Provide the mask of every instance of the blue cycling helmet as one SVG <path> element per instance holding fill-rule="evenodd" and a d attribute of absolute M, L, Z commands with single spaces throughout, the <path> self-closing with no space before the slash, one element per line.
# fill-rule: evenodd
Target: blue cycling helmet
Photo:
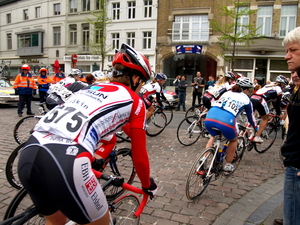
<path fill-rule="evenodd" d="M 167 80 L 167 76 L 165 74 L 161 73 L 157 73 L 155 77 L 156 80 Z"/>

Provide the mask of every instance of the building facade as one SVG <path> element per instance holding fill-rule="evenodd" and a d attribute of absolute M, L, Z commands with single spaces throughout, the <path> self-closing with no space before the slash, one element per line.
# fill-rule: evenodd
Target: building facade
<path fill-rule="evenodd" d="M 33 73 L 37 74 L 40 68 L 47 67 L 52 76 L 54 63 L 57 59 L 65 72 L 68 73 L 72 66 L 71 56 L 76 53 L 77 59 L 76 67 L 80 69 L 86 74 L 96 69 L 101 69 L 102 61 L 95 47 L 91 47 L 91 41 L 95 42 L 99 36 L 104 34 L 97 29 L 97 24 L 88 21 L 89 18 L 92 21 L 97 19 L 91 14 L 98 12 L 100 2 L 97 0 L 64 0 L 60 1 L 52 0 L 0 0 L 0 36 L 1 40 L 0 47 L 0 61 L 4 65 L 9 65 L 11 77 L 14 77 L 19 71 L 20 66 L 25 63 L 30 65 Z M 105 34 L 106 40 L 106 52 L 107 56 L 104 60 L 104 70 L 109 69 L 116 48 L 119 48 L 123 42 L 128 43 L 143 53 L 150 61 L 151 65 L 155 65 L 156 28 L 157 24 L 157 0 L 129 1 L 112 1 L 110 0 L 106 2 L 106 13 L 109 20 Z"/>
<path fill-rule="evenodd" d="M 246 23 L 258 28 L 257 33 L 262 37 L 254 39 L 250 46 L 245 43 L 235 43 L 228 42 L 229 51 L 235 49 L 235 55 L 234 68 L 231 68 L 231 63 L 226 61 L 220 56 L 224 53 L 218 42 L 221 34 L 213 30 L 211 23 L 213 20 L 224 26 L 229 23 L 234 23 L 233 19 L 228 16 L 222 15 L 221 8 L 225 6 L 229 9 L 234 7 L 233 1 L 225 0 L 212 1 L 210 0 L 186 0 L 185 1 L 173 0 L 159 1 L 158 14 L 158 18 L 157 43 L 156 51 L 157 57 L 156 71 L 165 73 L 172 78 L 179 74 L 186 75 L 190 82 L 197 71 L 200 71 L 207 81 L 209 75 L 216 77 L 223 74 L 227 71 L 231 70 L 242 73 L 252 79 L 257 78 L 262 85 L 269 81 L 274 81 L 277 75 L 282 74 L 289 77 L 290 73 L 287 69 L 286 59 L 284 61 L 285 51 L 282 41 L 287 32 L 300 25 L 299 14 L 299 0 L 241 0 L 236 2 L 246 3 L 238 8 L 248 7 L 252 10 L 257 10 L 254 14 L 242 16 L 239 21 L 240 24 Z M 173 82 L 170 78 L 169 85 Z"/>

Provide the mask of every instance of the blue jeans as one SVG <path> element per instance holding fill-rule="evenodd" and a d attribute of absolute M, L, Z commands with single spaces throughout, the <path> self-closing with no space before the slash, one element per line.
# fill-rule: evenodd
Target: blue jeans
<path fill-rule="evenodd" d="M 183 92 L 179 91 L 179 101 L 177 109 L 180 110 L 180 106 L 182 105 L 183 106 L 183 110 L 186 110 L 185 102 L 186 100 L 186 92 Z"/>
<path fill-rule="evenodd" d="M 284 218 L 283 220 L 285 225 L 300 225 L 300 176 L 297 176 L 297 174 L 300 170 L 290 166 L 287 166 L 286 169 L 284 183 Z"/>

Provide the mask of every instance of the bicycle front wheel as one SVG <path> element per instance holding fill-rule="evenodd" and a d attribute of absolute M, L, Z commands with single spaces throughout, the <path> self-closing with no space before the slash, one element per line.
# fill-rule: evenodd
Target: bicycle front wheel
<path fill-rule="evenodd" d="M 117 149 L 112 152 L 109 157 L 105 160 L 104 164 L 105 166 L 102 172 L 105 171 L 105 173 L 109 174 L 113 174 L 115 176 L 119 176 L 124 178 L 124 182 L 129 183 L 127 184 L 132 184 L 136 175 L 136 173 L 135 169 L 133 165 L 132 157 L 131 153 L 131 149 L 125 148 L 120 148 L 122 149 Z M 104 192 L 108 201 L 112 201 L 125 192 L 125 189 L 111 185 L 104 190 Z M 102 181 L 101 179 L 100 182 Z"/>
<path fill-rule="evenodd" d="M 186 195 L 187 199 L 192 201 L 198 198 L 203 194 L 210 182 L 212 177 L 215 170 L 214 165 L 215 167 L 215 165 L 214 161 L 209 174 L 208 171 L 212 163 L 215 150 L 214 148 L 209 148 L 206 150 L 201 154 L 200 154 L 194 162 L 190 171 L 188 177 L 186 184 Z"/>
<path fill-rule="evenodd" d="M 182 120 L 177 129 L 177 138 L 180 143 L 185 146 L 189 146 L 197 142 L 201 135 L 202 129 L 200 125 L 199 126 L 198 118 L 194 118 L 194 116 L 190 116 Z"/>
<path fill-rule="evenodd" d="M 114 224 L 131 225 L 138 225 L 141 217 L 135 218 L 134 214 L 140 204 L 138 198 L 134 195 L 131 194 L 123 196 L 115 201 L 109 205 L 109 206 L 112 218 L 117 222 Z"/>
<path fill-rule="evenodd" d="M 44 217 L 40 216 L 31 199 L 27 192 L 24 188 L 22 188 L 13 199 L 6 211 L 3 219 L 6 220 L 22 213 L 26 212 L 26 214 L 18 220 L 18 224 L 28 224 L 32 225 L 41 224 L 45 224 L 46 221 L 45 221 Z"/>
<path fill-rule="evenodd" d="M 18 176 L 18 166 L 19 156 L 25 144 L 26 143 L 23 143 L 17 147 L 10 155 L 6 164 L 6 168 L 5 173 L 6 171 L 6 177 L 8 181 L 13 187 L 17 189 L 21 189 L 23 187 Z"/>
<path fill-rule="evenodd" d="M 274 124 L 272 123 L 268 123 L 266 127 L 262 133 L 261 137 L 263 140 L 263 142 L 261 143 L 255 143 L 254 141 L 254 149 L 259 153 L 263 153 L 267 151 L 272 146 L 276 139 L 277 134 L 277 130 Z"/>
<path fill-rule="evenodd" d="M 205 108 L 203 104 L 199 105 L 196 105 L 191 107 L 187 110 L 185 114 L 185 119 L 186 117 L 191 124 L 191 122 L 194 121 L 187 118 L 192 118 L 190 117 L 193 116 L 195 117 L 193 118 L 199 118 L 200 114 L 203 112 L 204 108 Z"/>
<path fill-rule="evenodd" d="M 245 144 L 246 144 L 245 138 L 243 136 L 239 136 L 238 139 L 237 147 L 233 158 L 232 163 L 234 165 L 235 169 L 232 173 L 237 169 L 243 157 L 244 153 L 244 152 L 246 148 Z"/>
<path fill-rule="evenodd" d="M 42 117 L 34 116 L 29 116 L 22 118 L 15 126 L 13 132 L 14 139 L 15 139 L 18 144 L 22 144 L 22 143 L 26 142 L 32 133 L 35 126 L 40 119 Z"/>
<path fill-rule="evenodd" d="M 167 123 L 167 118 L 165 114 L 161 111 L 159 110 L 155 112 L 154 113 L 147 121 L 146 128 L 146 134 L 151 137 L 159 135 L 165 128 Z"/>

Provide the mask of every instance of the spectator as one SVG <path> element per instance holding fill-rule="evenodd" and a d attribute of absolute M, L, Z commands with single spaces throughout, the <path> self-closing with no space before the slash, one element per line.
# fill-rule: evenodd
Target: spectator
<path fill-rule="evenodd" d="M 59 68 L 58 73 L 55 74 L 52 79 L 54 84 L 65 78 L 66 78 L 64 73 L 63 72 L 62 68 Z"/>
<path fill-rule="evenodd" d="M 40 103 L 42 103 L 46 101 L 47 93 L 49 89 L 50 85 L 53 81 L 52 80 L 48 75 L 47 77 L 48 70 L 45 68 L 41 68 L 39 72 L 40 72 L 40 74 L 37 78 L 38 86 L 39 91 Z"/>
<path fill-rule="evenodd" d="M 205 86 L 205 90 L 207 90 L 210 86 L 214 86 L 214 85 L 216 81 L 215 81 L 213 76 L 210 75 L 208 79 L 209 79 L 206 84 Z"/>
<path fill-rule="evenodd" d="M 178 75 L 173 82 L 173 83 L 175 87 L 175 93 L 178 95 L 179 94 L 178 89 L 178 85 L 181 79 L 181 75 Z"/>
<path fill-rule="evenodd" d="M 31 109 L 32 94 L 33 95 L 37 94 L 36 93 L 37 86 L 32 75 L 28 72 L 30 71 L 30 66 L 26 64 L 24 64 L 21 68 L 21 73 L 17 75 L 17 76 L 14 81 L 14 85 L 13 87 L 15 90 L 15 95 L 19 95 L 18 110 L 17 112 L 19 117 L 22 117 L 23 111 L 26 103 L 27 111 L 27 115 L 34 115 L 34 114 Z"/>
<path fill-rule="evenodd" d="M 176 110 L 176 111 L 180 111 L 180 107 L 182 104 L 183 110 L 184 111 L 186 111 L 186 107 L 185 103 L 186 99 L 186 89 L 188 85 L 187 80 L 186 82 L 186 78 L 185 76 L 181 76 L 181 79 L 178 85 L 179 101 L 178 106 Z"/>
<path fill-rule="evenodd" d="M 193 91 L 192 96 L 193 94 L 192 102 L 192 106 L 194 106 L 196 101 L 196 97 L 198 99 L 198 103 L 200 106 L 202 93 L 204 86 L 205 88 L 205 83 L 203 78 L 201 77 L 201 73 L 199 70 L 196 74 L 196 77 L 193 78 L 192 87 L 193 85 Z"/>

